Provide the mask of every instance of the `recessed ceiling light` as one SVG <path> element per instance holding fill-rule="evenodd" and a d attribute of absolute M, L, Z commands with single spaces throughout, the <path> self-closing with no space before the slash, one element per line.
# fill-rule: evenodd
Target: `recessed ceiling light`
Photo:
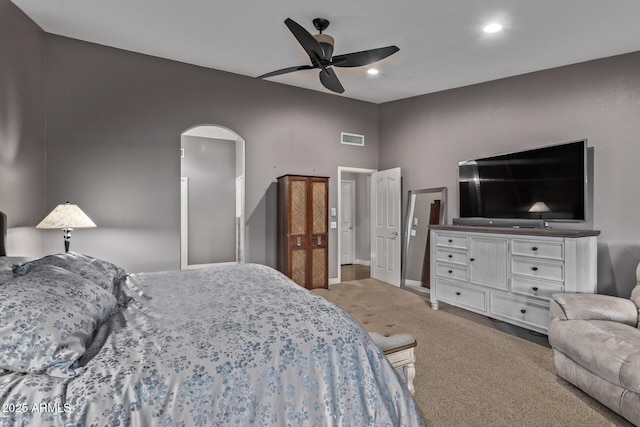
<path fill-rule="evenodd" d="M 371 75 L 375 75 L 379 74 L 379 73 L 378 69 L 372 68 L 371 68 L 367 70 L 367 73 Z"/>
<path fill-rule="evenodd" d="M 499 24 L 495 23 L 491 23 L 483 28 L 484 32 L 487 33 L 494 33 L 498 32 L 502 30 L 502 26 Z"/>

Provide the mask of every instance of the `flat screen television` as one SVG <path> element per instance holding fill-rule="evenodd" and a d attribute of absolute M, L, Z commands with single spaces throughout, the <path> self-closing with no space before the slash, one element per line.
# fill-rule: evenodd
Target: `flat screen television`
<path fill-rule="evenodd" d="M 587 147 L 586 140 L 582 140 L 518 152 L 459 162 L 459 205 L 461 218 L 534 219 L 549 221 L 586 221 L 587 171 L 586 159 Z"/>

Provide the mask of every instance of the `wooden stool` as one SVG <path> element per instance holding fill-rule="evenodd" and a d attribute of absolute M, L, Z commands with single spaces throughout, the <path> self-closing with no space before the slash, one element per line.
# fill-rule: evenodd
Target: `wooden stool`
<path fill-rule="evenodd" d="M 413 395 L 415 390 L 413 385 L 413 381 L 415 376 L 415 348 L 418 344 L 412 335 L 408 334 L 396 334 L 387 337 L 375 332 L 369 332 L 369 334 L 378 347 L 380 348 L 391 363 L 394 368 L 398 369 L 402 369 L 408 388 Z"/>

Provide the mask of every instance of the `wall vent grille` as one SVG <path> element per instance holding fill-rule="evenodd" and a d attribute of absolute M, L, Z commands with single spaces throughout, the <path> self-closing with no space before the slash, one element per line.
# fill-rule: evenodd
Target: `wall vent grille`
<path fill-rule="evenodd" d="M 364 135 L 353 134 L 351 133 L 342 132 L 341 135 L 341 143 L 343 144 L 360 146 L 364 146 Z"/>

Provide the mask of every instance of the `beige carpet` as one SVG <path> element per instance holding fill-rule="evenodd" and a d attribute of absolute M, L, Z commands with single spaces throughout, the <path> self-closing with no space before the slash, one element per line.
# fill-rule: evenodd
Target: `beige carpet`
<path fill-rule="evenodd" d="M 330 290 L 320 289 L 312 291 L 339 305 L 357 319 L 367 330 L 387 334 L 402 332 L 410 333 L 417 339 L 415 391 L 416 399 L 429 426 L 629 426 L 626 421 L 579 390 L 555 375 L 551 349 L 491 328 L 467 319 L 441 310 L 435 311 L 429 307 L 427 298 L 371 279 L 365 279 L 330 286 Z"/>

